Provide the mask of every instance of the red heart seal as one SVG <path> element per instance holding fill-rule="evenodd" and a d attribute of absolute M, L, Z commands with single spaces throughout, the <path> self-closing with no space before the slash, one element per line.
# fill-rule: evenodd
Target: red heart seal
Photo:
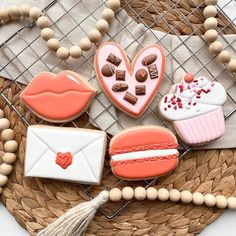
<path fill-rule="evenodd" d="M 57 164 L 63 168 L 64 169 L 68 169 L 66 168 L 72 164 L 72 158 L 73 158 L 71 153 L 69 152 L 64 153 L 58 152 L 57 155 L 56 160 L 56 164 Z"/>
<path fill-rule="evenodd" d="M 114 104 L 116 107 L 133 117 L 138 117 L 142 115 L 152 101 L 156 94 L 163 78 L 165 65 L 165 58 L 163 50 L 161 47 L 155 44 L 147 47 L 138 52 L 131 64 L 130 63 L 123 49 L 118 45 L 111 42 L 102 44 L 97 51 L 95 58 L 95 67 L 97 76 L 102 88 Z"/>
<path fill-rule="evenodd" d="M 64 122 L 72 120 L 76 118 L 84 112 L 91 102 L 96 94 L 96 90 L 84 79 L 83 79 L 77 74 L 71 71 L 63 71 L 56 75 L 52 73 L 46 72 L 41 73 L 32 80 L 32 81 L 23 92 L 21 95 L 21 98 L 31 110 L 38 116 L 48 121 L 57 122 Z"/>

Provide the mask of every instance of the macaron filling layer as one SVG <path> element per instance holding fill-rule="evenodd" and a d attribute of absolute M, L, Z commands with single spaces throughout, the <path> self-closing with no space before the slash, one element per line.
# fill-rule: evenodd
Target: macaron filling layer
<path fill-rule="evenodd" d="M 141 151 L 133 152 L 118 154 L 114 155 L 111 157 L 112 161 L 122 161 L 133 160 L 147 158 L 160 157 L 172 155 L 178 155 L 178 150 L 176 149 L 167 149 L 163 150 L 153 150 Z"/>

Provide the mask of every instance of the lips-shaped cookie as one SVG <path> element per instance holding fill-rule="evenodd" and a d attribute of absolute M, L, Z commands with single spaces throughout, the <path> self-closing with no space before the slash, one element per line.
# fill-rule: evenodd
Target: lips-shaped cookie
<path fill-rule="evenodd" d="M 118 45 L 111 42 L 103 44 L 97 51 L 95 58 L 95 67 L 98 79 L 104 91 L 114 104 L 118 108 L 133 117 L 137 117 L 141 116 L 152 101 L 158 89 L 163 78 L 165 63 L 164 53 L 161 47 L 157 45 L 151 45 L 139 51 L 135 57 L 131 64 L 122 48 Z"/>
<path fill-rule="evenodd" d="M 63 71 L 56 75 L 52 73 L 46 72 L 41 73 L 32 80 L 32 81 L 22 93 L 21 98 L 29 108 L 33 112 L 38 116 L 45 120 L 59 123 L 69 121 L 75 119 L 85 111 L 93 99 L 97 91 L 84 79 L 83 79 L 77 74 L 71 71 Z"/>

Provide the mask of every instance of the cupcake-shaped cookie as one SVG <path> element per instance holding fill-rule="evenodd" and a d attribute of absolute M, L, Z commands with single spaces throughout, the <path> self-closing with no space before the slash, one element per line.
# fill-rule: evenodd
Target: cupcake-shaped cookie
<path fill-rule="evenodd" d="M 160 111 L 163 117 L 172 122 L 178 134 L 184 142 L 190 145 L 199 145 L 207 143 L 210 141 L 217 139 L 223 135 L 225 131 L 225 124 L 222 106 L 225 102 L 227 98 L 226 92 L 223 86 L 217 82 L 211 82 L 204 77 L 194 78 L 193 74 L 187 74 L 182 82 L 173 85 L 169 93 L 162 98 L 159 105 Z"/>

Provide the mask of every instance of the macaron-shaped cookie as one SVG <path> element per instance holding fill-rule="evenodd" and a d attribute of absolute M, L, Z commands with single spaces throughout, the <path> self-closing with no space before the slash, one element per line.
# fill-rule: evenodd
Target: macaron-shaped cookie
<path fill-rule="evenodd" d="M 175 136 L 172 132 L 165 128 L 157 126 L 140 126 L 125 130 L 119 133 L 113 137 L 110 143 L 109 153 L 111 157 L 111 161 L 110 161 L 113 174 L 118 177 L 122 179 L 135 181 L 136 180 L 150 179 L 167 174 L 168 172 L 172 171 L 177 167 L 178 161 L 179 153 L 177 149 L 178 145 L 178 142 Z"/>
<path fill-rule="evenodd" d="M 79 75 L 74 72 L 65 70 L 57 74 L 58 75 L 48 72 L 43 72 L 38 75 L 33 79 L 22 93 L 21 98 L 30 110 L 42 119 L 53 122 L 58 123 L 70 121 L 80 116 L 88 107 L 96 94 L 96 90 L 87 80 L 83 78 Z"/>
<path fill-rule="evenodd" d="M 181 82 L 173 85 L 169 93 L 164 96 L 160 102 L 159 106 L 160 114 L 167 120 L 171 121 L 181 139 L 186 143 L 193 146 L 205 144 L 213 140 L 220 138 L 225 133 L 225 124 L 222 106 L 225 102 L 227 98 L 226 92 L 223 86 L 219 82 L 211 81 L 204 77 L 200 77 L 196 78 L 193 74 L 187 74 Z"/>
<path fill-rule="evenodd" d="M 117 44 L 110 42 L 108 42 L 101 45 L 96 52 L 95 61 L 95 67 L 98 80 L 102 88 L 108 97 L 118 109 L 133 117 L 139 117 L 143 114 L 154 98 L 163 79 L 165 64 L 165 58 L 163 50 L 159 45 L 155 44 L 142 49 L 139 51 L 131 63 L 127 57 L 123 49 Z"/>

